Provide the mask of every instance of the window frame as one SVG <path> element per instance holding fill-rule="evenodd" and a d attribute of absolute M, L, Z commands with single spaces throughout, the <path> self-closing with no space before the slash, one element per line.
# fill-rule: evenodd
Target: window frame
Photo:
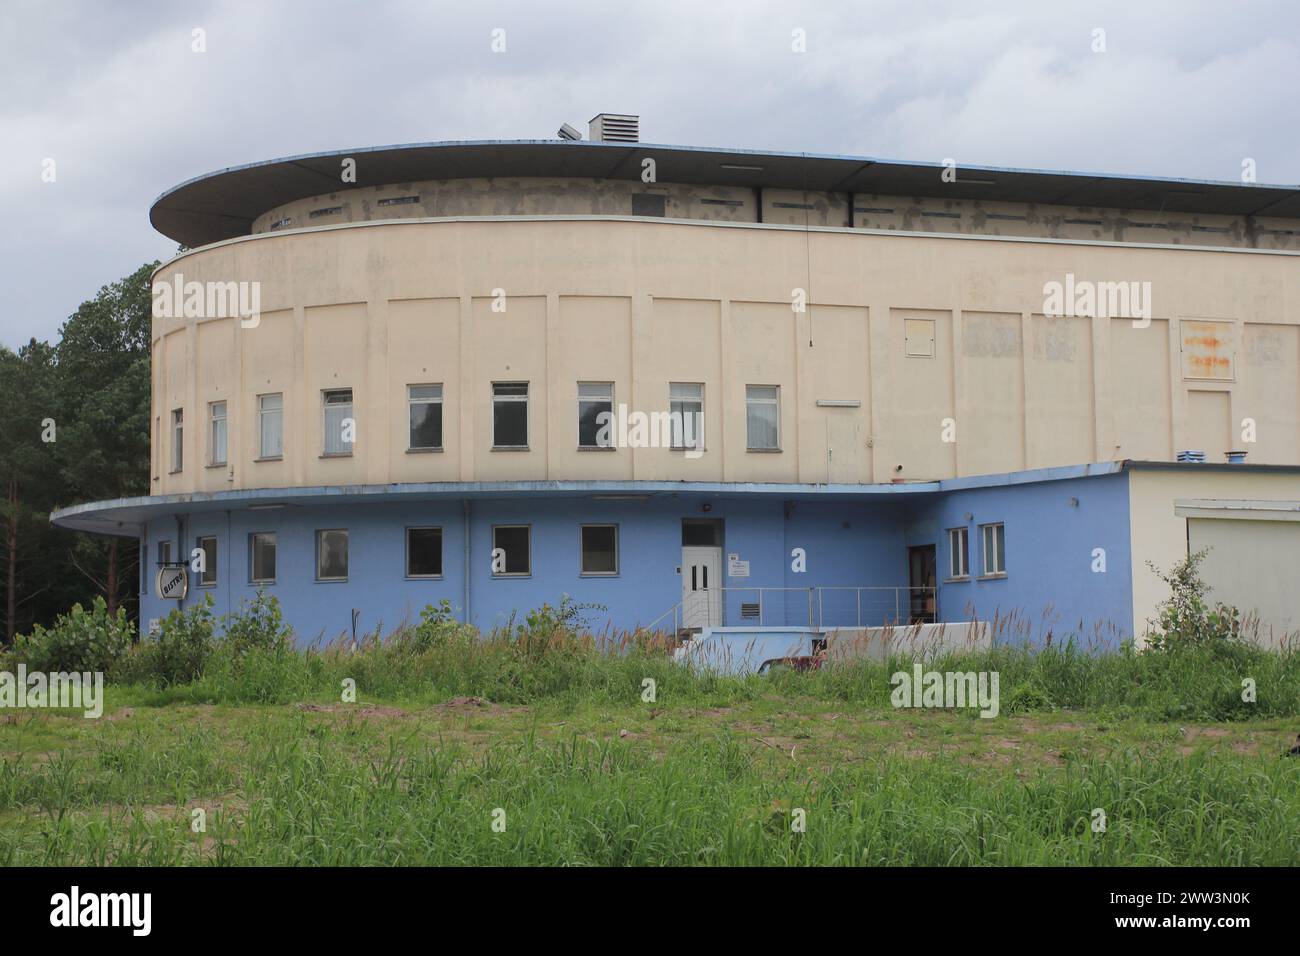
<path fill-rule="evenodd" d="M 196 540 L 196 548 L 205 551 L 205 570 L 199 576 L 197 587 L 210 588 L 219 586 L 219 578 L 217 571 L 218 539 L 216 535 L 197 535 Z M 207 549 L 202 545 L 206 541 L 210 541 L 212 545 L 211 560 L 207 560 Z M 211 580 L 205 580 L 205 576 L 211 574 Z"/>
<path fill-rule="evenodd" d="M 284 392 L 259 393 L 256 397 L 258 420 L 258 455 L 255 461 L 274 461 L 283 460 L 284 456 L 285 436 L 284 426 L 285 416 L 285 407 Z M 265 430 L 267 418 L 274 414 L 278 414 L 280 423 L 280 448 L 278 453 L 266 454 Z M 264 407 L 264 401 L 269 398 L 278 398 L 280 403 L 278 408 L 268 409 Z"/>
<path fill-rule="evenodd" d="M 330 451 L 330 442 L 329 410 L 331 406 L 347 405 L 347 412 L 340 423 L 352 418 L 355 427 L 355 393 L 351 387 L 340 387 L 321 390 L 322 434 L 321 458 L 343 458 L 352 457 L 354 453 L 354 442 L 346 441 L 340 435 L 339 444 L 346 447 L 345 451 Z M 347 402 L 330 402 L 331 396 L 342 396 L 345 392 L 347 396 Z"/>
<path fill-rule="evenodd" d="M 668 397 L 671 439 L 670 450 L 677 451 L 704 451 L 704 431 L 706 390 L 703 382 L 670 382 L 668 384 Z M 677 420 L 672 418 L 675 404 L 684 405 L 690 403 L 699 404 L 699 433 L 693 436 L 697 443 L 693 445 L 678 444 L 679 438 L 684 442 L 686 437 L 685 420 L 685 412 L 680 422 L 680 434 L 679 436 Z M 698 388 L 698 398 L 682 399 L 673 399 L 673 386 L 684 386 Z"/>
<path fill-rule="evenodd" d="M 347 528 L 322 528 L 315 530 L 315 583 L 344 583 L 349 580 L 350 572 L 350 536 Z M 345 567 L 343 576 L 323 577 L 321 573 L 322 567 L 322 548 L 325 534 L 340 534 L 344 536 L 345 545 L 343 553 Z"/>
<path fill-rule="evenodd" d="M 619 524 L 615 522 L 585 522 L 579 524 L 579 577 L 619 577 L 621 572 L 620 553 L 620 533 Z M 586 551 L 584 533 L 589 528 L 609 528 L 613 530 L 614 536 L 613 548 L 614 566 L 613 571 L 588 571 L 585 566 Z"/>
<path fill-rule="evenodd" d="M 249 544 L 248 561 L 248 584 L 257 586 L 273 585 L 277 582 L 278 572 L 278 536 L 276 531 L 260 531 L 256 532 L 249 532 L 248 539 Z M 275 575 L 269 578 L 257 578 L 256 573 L 256 540 L 260 537 L 270 537 L 274 554 L 275 568 Z"/>
<path fill-rule="evenodd" d="M 616 451 L 616 443 L 611 433 L 609 443 L 601 445 L 598 440 L 593 444 L 584 444 L 582 438 L 583 405 L 607 405 L 610 416 L 609 424 L 612 428 L 614 421 L 613 417 L 615 405 L 615 383 L 611 381 L 578 381 L 576 402 L 577 410 L 577 448 L 581 451 Z M 584 398 L 581 391 L 585 387 L 608 387 L 608 398 Z M 597 439 L 601 425 L 597 424 Z"/>
<path fill-rule="evenodd" d="M 445 528 L 440 525 L 416 525 L 414 526 L 406 526 L 404 530 L 404 580 L 442 580 L 445 576 Z M 435 574 L 413 574 L 411 570 L 410 557 L 411 531 L 438 531 L 439 543 L 438 547 L 439 559 L 439 566 L 442 570 Z"/>
<path fill-rule="evenodd" d="M 946 581 L 968 581 L 970 577 L 969 556 L 969 529 L 966 525 L 946 529 L 949 558 L 949 574 Z M 954 536 L 960 536 L 961 544 L 960 550 L 954 544 Z M 954 559 L 960 555 L 961 570 L 956 569 Z"/>
<path fill-rule="evenodd" d="M 781 452 L 781 432 L 780 385 L 745 384 L 745 393 L 746 451 L 762 453 Z M 750 424 L 750 413 L 751 405 L 771 406 L 775 409 L 776 425 L 776 433 L 775 444 L 771 446 L 753 445 Z M 751 389 L 769 389 L 774 393 L 774 397 L 770 399 L 751 399 L 750 394 Z"/>
<path fill-rule="evenodd" d="M 1005 562 L 1005 522 L 990 522 L 979 525 L 981 537 L 982 571 L 981 578 L 985 579 L 1006 577 Z M 1001 551 L 1000 566 L 990 570 L 989 531 L 993 532 L 993 549 L 992 556 L 996 562 Z"/>
<path fill-rule="evenodd" d="M 527 571 L 504 571 L 500 572 L 492 571 L 491 577 L 495 579 L 510 578 L 527 578 L 532 576 L 532 564 L 531 560 L 532 548 L 532 523 L 511 523 L 509 524 L 495 524 L 491 526 L 491 545 L 490 552 L 497 550 L 497 530 L 504 529 L 524 528 L 527 532 Z"/>
<path fill-rule="evenodd" d="M 171 437 L 172 441 L 171 454 L 171 466 L 169 474 L 178 474 L 184 471 L 184 410 L 183 406 L 171 410 Z"/>
<path fill-rule="evenodd" d="M 445 389 L 443 383 L 408 383 L 406 387 L 407 393 L 407 443 L 406 452 L 411 453 L 430 453 L 443 451 L 445 446 L 444 428 L 445 424 Z M 418 446 L 412 444 L 414 430 L 411 417 L 412 411 L 416 405 L 437 405 L 439 441 L 436 445 Z M 438 392 L 437 398 L 414 398 L 411 390 L 417 388 L 436 388 Z"/>
<path fill-rule="evenodd" d="M 226 399 L 210 401 L 208 407 L 209 434 L 208 463 L 209 467 L 219 467 L 226 466 L 229 461 L 229 405 Z M 217 446 L 217 423 L 221 423 L 222 454 L 219 459 L 216 454 Z M 221 406 L 222 410 L 221 416 L 217 418 L 216 411 L 217 406 Z"/>
<path fill-rule="evenodd" d="M 492 397 L 492 440 L 491 451 L 528 451 L 530 435 L 529 420 L 529 409 L 531 386 L 530 381 L 509 380 L 509 381 L 491 381 Z M 498 444 L 496 413 L 498 402 L 509 404 L 523 403 L 524 407 L 524 428 L 523 443 L 507 445 Z M 498 395 L 496 389 L 501 386 L 512 387 L 523 387 L 523 395 Z"/>

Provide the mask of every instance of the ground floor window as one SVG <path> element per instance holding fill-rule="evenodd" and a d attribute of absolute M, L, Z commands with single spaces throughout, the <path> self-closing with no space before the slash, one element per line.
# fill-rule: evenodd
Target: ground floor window
<path fill-rule="evenodd" d="M 441 577 L 443 573 L 442 539 L 443 533 L 441 527 L 414 527 L 406 529 L 406 577 L 411 578 L 432 578 Z"/>
<path fill-rule="evenodd" d="M 988 576 L 1005 574 L 1004 531 L 1003 523 L 981 525 L 983 548 L 983 575 Z"/>
<path fill-rule="evenodd" d="M 493 527 L 492 572 L 494 576 L 527 575 L 531 573 L 530 525 L 504 525 Z"/>
<path fill-rule="evenodd" d="M 612 524 L 594 524 L 581 526 L 581 573 L 585 575 L 616 575 L 618 571 L 617 526 Z"/>
<path fill-rule="evenodd" d="M 213 536 L 202 536 L 197 538 L 196 547 L 203 552 L 204 560 L 203 570 L 199 573 L 199 586 L 214 586 L 218 583 L 217 566 L 217 538 Z"/>
<path fill-rule="evenodd" d="M 340 529 L 317 530 L 317 565 L 316 580 L 321 581 L 345 581 L 348 577 L 348 531 Z"/>
<path fill-rule="evenodd" d="M 250 583 L 274 583 L 276 579 L 276 533 L 254 533 L 250 535 Z"/>
<path fill-rule="evenodd" d="M 962 527 L 948 530 L 948 537 L 950 560 L 950 579 L 958 579 L 968 577 L 968 528 Z"/>

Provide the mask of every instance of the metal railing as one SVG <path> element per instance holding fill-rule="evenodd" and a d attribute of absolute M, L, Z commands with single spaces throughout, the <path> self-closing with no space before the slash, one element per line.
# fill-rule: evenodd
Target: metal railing
<path fill-rule="evenodd" d="M 673 632 L 710 626 L 807 627 L 819 630 L 837 627 L 862 627 L 933 622 L 937 620 L 936 589 L 932 587 L 881 587 L 815 586 L 802 588 L 782 587 L 726 587 L 695 591 L 647 626 L 648 630 L 665 629 L 671 617 Z"/>

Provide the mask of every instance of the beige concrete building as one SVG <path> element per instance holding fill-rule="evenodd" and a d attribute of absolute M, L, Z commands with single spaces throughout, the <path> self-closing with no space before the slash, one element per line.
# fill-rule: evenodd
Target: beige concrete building
<path fill-rule="evenodd" d="M 150 213 L 156 227 L 188 248 L 157 270 L 153 348 L 153 500 L 211 505 L 257 499 L 262 508 L 320 493 L 523 494 L 525 489 L 597 489 L 602 497 L 670 494 L 668 485 L 723 495 L 918 494 L 969 478 L 1138 460 L 1170 463 L 1184 450 L 1261 465 L 1300 466 L 1300 188 L 901 163 L 864 158 L 657 146 L 635 142 L 635 117 L 596 118 L 593 131 L 620 130 L 622 141 L 447 143 L 342 151 L 237 167 L 187 182 L 161 196 Z M 1174 472 L 1152 501 L 1136 477 L 1127 549 L 1167 562 L 1187 544 L 1173 499 L 1204 496 Z M 1157 596 L 1135 569 L 1122 623 L 1136 633 Z M 597 416 L 622 423 L 642 415 L 651 427 L 596 435 Z M 933 554 L 898 587 L 934 588 Z M 699 415 L 703 440 L 683 440 L 670 420 Z M 1293 474 L 1275 473 L 1260 492 L 1287 501 Z"/>

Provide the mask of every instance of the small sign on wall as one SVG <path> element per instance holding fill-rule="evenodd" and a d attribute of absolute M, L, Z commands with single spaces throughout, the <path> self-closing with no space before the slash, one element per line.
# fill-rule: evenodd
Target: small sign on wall
<path fill-rule="evenodd" d="M 742 561 L 738 553 L 730 553 L 728 556 L 728 576 L 734 578 L 748 578 L 750 575 L 749 561 Z"/>
<path fill-rule="evenodd" d="M 183 565 L 161 567 L 156 574 L 155 585 L 156 596 L 163 599 L 176 600 L 183 600 L 188 590 L 188 567 Z"/>

